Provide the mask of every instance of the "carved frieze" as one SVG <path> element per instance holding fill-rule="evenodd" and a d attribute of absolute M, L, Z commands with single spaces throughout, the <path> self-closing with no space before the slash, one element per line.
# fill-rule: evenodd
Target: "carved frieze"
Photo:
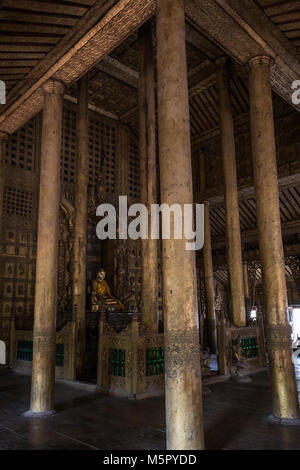
<path fill-rule="evenodd" d="M 165 372 L 168 377 L 176 377 L 179 370 L 183 367 L 193 370 L 200 362 L 199 330 L 195 327 L 194 329 L 178 331 L 173 331 L 165 332 Z"/>

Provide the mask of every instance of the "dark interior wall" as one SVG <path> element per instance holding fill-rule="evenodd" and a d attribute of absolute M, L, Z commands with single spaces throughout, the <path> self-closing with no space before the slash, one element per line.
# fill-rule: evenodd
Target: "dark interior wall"
<path fill-rule="evenodd" d="M 21 329 L 32 328 L 33 318 L 38 209 L 40 158 L 40 145 L 42 116 L 38 115 L 9 138 L 6 148 L 5 167 L 5 181 L 3 211 L 3 231 L 0 236 L 0 334 L 6 323 L 2 317 L 9 318 L 13 314 L 16 319 L 16 326 Z M 119 194 L 128 194 L 132 200 L 139 200 L 139 158 L 137 140 L 128 127 L 90 111 L 89 122 L 89 192 L 103 185 L 104 200 L 114 201 Z M 61 225 L 58 282 L 58 302 L 64 297 L 64 304 L 57 310 L 70 308 L 72 258 L 72 220 L 74 204 L 76 150 L 76 108 L 68 103 L 64 103 L 61 164 L 62 204 L 67 210 L 61 210 L 60 225 Z M 108 271 L 108 280 L 113 290 L 115 282 L 115 244 L 104 244 L 96 238 L 95 222 L 90 222 L 87 235 L 87 283 L 89 287 L 99 267 L 104 263 Z M 68 291 L 69 300 L 65 295 Z"/>

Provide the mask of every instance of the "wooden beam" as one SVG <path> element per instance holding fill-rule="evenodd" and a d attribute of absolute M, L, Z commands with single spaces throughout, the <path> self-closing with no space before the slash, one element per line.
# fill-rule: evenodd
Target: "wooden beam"
<path fill-rule="evenodd" d="M 209 61 L 205 61 L 189 71 L 188 77 L 189 83 L 189 94 L 190 98 L 197 95 L 202 91 L 207 89 L 215 83 L 216 79 L 215 65 Z M 126 122 L 127 122 L 133 118 L 131 117 L 136 115 L 138 111 L 137 105 L 120 116 L 120 120 Z M 138 72 L 133 73 L 138 77 Z M 197 122 L 199 130 L 199 125 Z"/>
<path fill-rule="evenodd" d="M 224 200 L 224 191 L 223 186 L 219 186 L 212 189 L 205 190 L 201 192 L 197 195 L 196 199 L 200 201 L 209 201 L 211 207 L 215 207 L 223 204 Z M 300 184 L 300 169 L 294 173 L 286 174 L 286 167 L 278 167 L 278 184 L 279 190 L 282 190 L 295 187 L 296 185 Z M 239 201 L 246 200 L 250 198 L 255 198 L 255 191 L 252 178 L 247 178 L 247 181 L 243 185 L 239 185 L 238 189 Z"/>
<path fill-rule="evenodd" d="M 186 25 L 186 40 L 188 44 L 190 44 L 197 49 L 208 58 L 214 61 L 215 60 L 222 55 L 222 51 L 212 42 L 205 36 L 195 29 L 191 24 L 187 22 Z"/>
<path fill-rule="evenodd" d="M 106 56 L 96 65 L 96 69 L 101 71 L 114 78 L 119 80 L 135 89 L 138 89 L 138 80 L 139 76 L 138 72 L 127 66 L 122 63 L 116 59 L 110 56 Z"/>
<path fill-rule="evenodd" d="M 136 114 L 137 114 L 138 110 L 137 106 L 136 106 L 132 108 L 125 113 L 120 116 L 120 120 L 124 121 L 132 119 Z"/>
<path fill-rule="evenodd" d="M 17 10 L 0 10 L 0 20 L 13 21 L 17 21 L 25 23 L 31 23 L 61 25 L 66 26 L 73 27 L 78 20 L 78 17 L 72 16 L 60 15 L 56 13 L 52 15 L 44 14 L 36 12 L 25 12 L 15 9 Z"/>
<path fill-rule="evenodd" d="M 45 34 L 62 36 L 66 34 L 70 31 L 70 27 L 64 27 L 66 26 L 32 24 L 28 28 L 28 24 L 10 23 L 2 22 L 4 23 L 0 23 L 0 33 L 5 33 L 9 32 L 16 33 L 24 33 L 32 35 L 36 33 L 40 33 Z"/>
<path fill-rule="evenodd" d="M 7 100 L 8 105 L 18 96 L 25 93 L 28 88 L 53 66 L 73 47 L 75 43 L 81 39 L 107 12 L 111 7 L 117 3 L 117 0 L 100 0 L 80 19 L 77 18 L 75 26 L 69 31 L 49 53 L 31 72 L 26 78 L 26 80 L 19 82 L 11 91 L 8 95 Z M 48 43 L 43 38 L 38 40 L 42 43 Z M 56 44 L 59 41 L 57 37 L 52 43 Z M 58 13 L 57 9 L 55 12 Z"/>
<path fill-rule="evenodd" d="M 55 12 L 68 15 L 69 14 L 80 17 L 87 12 L 87 7 L 77 6 L 79 7 L 74 7 L 74 5 L 66 5 L 52 2 L 48 1 L 42 1 L 44 2 L 33 0 L 16 0 L 5 0 L 5 5 L 4 3 L 5 8 L 10 8 L 15 9 L 16 7 L 19 9 L 24 10 L 37 11 L 35 12 L 55 13 Z"/>
<path fill-rule="evenodd" d="M 24 93 L 22 88 L 18 89 L 18 98 L 4 110 L 0 117 L 0 131 L 12 133 L 26 122 L 33 116 L 41 110 L 43 102 L 43 95 L 41 87 L 48 79 L 53 78 L 64 82 L 68 87 L 86 73 L 138 28 L 142 24 L 154 14 L 156 7 L 156 0 L 147 1 L 141 0 L 120 0 L 116 3 L 108 0 L 105 4 L 115 5 L 106 12 L 102 8 L 102 19 L 95 24 L 89 31 L 70 48 L 64 54 L 59 60 L 55 59 L 49 69 L 42 69 L 43 73 L 40 77 L 41 69 L 36 76 L 30 76 L 32 85 L 25 87 Z M 25 79 L 28 84 L 29 76 Z"/>
<path fill-rule="evenodd" d="M 33 67 L 40 61 L 36 60 L 24 59 L 24 57 L 22 57 L 22 59 L 15 60 L 11 60 L 3 59 L 1 57 L 1 52 L 0 54 L 0 58 L 1 60 L 0 65 L 0 72 L 1 74 L 1 69 L 5 68 L 9 68 L 11 69 L 14 67 L 20 68 L 25 67 Z M 10 56 L 11 57 L 12 57 L 11 53 Z"/>
<path fill-rule="evenodd" d="M 34 44 L 36 45 L 30 44 L 0 44 L 0 52 L 3 52 L 7 53 L 11 52 L 13 53 L 18 52 L 22 53 L 29 52 L 39 52 L 48 53 L 51 48 L 52 47 L 48 45 Z M 9 53 L 10 57 L 13 55 Z"/>
<path fill-rule="evenodd" d="M 300 77 L 300 63 L 298 59 L 297 52 L 281 31 L 265 16 L 260 8 L 251 0 L 214 0 L 201 0 L 189 0 L 185 5 L 186 15 L 194 27 L 204 33 L 216 43 L 230 56 L 240 64 L 247 64 L 250 59 L 256 56 L 263 55 L 271 56 L 274 60 L 271 75 L 271 80 L 274 91 L 299 111 L 300 105 L 294 105 L 291 100 L 291 83 Z"/>
<path fill-rule="evenodd" d="M 54 45 L 58 42 L 60 38 L 55 36 L 45 36 L 41 35 L 33 36 L 29 34 L 30 35 L 2 35 L 0 38 L 0 42 L 3 43 L 8 43 L 9 45 L 17 43 L 32 44 L 42 44 L 40 45 L 49 44 Z"/>
<path fill-rule="evenodd" d="M 92 104 L 88 104 L 88 109 L 96 113 L 114 120 L 119 121 L 119 117 L 116 115 L 104 109 L 99 107 Z M 64 100 L 65 100 L 72 103 L 77 105 L 78 101 L 77 98 L 67 94 L 64 95 Z"/>
<path fill-rule="evenodd" d="M 299 233 L 300 225 L 300 220 L 294 220 L 296 221 L 286 222 L 281 224 L 282 230 L 282 235 L 285 236 Z M 252 229 L 250 230 L 246 230 L 241 232 L 242 243 L 257 242 L 258 240 L 258 229 Z M 226 236 L 217 236 L 212 238 L 212 249 L 218 249 L 226 247 Z"/>
<path fill-rule="evenodd" d="M 283 247 L 285 256 L 300 254 L 300 244 L 298 243 L 292 243 L 294 244 L 284 245 Z M 247 261 L 250 261 L 259 260 L 259 250 L 257 249 L 253 249 L 249 250 L 247 249 L 243 254 L 243 259 Z M 215 267 L 221 269 L 221 266 L 227 264 L 226 258 L 226 254 L 216 254 L 218 255 L 213 255 L 213 263 Z"/>
<path fill-rule="evenodd" d="M 20 61 L 22 61 L 26 62 L 30 60 L 37 59 L 37 60 L 43 58 L 45 54 L 44 53 L 34 52 L 14 52 L 12 55 L 12 52 L 1 52 L 0 50 L 0 56 L 1 64 L 6 63 L 6 64 L 10 64 L 12 62 L 17 62 L 19 65 Z"/>
<path fill-rule="evenodd" d="M 32 69 L 29 67 L 2 67 L 2 64 L 0 67 L 0 74 L 1 76 L 7 74 L 23 74 L 27 73 Z"/>
<path fill-rule="evenodd" d="M 76 3 L 87 6 L 92 6 L 95 2 L 95 0 L 64 0 L 64 2 Z"/>
<path fill-rule="evenodd" d="M 284 1 L 284 3 L 278 4 L 276 5 L 277 2 L 272 2 L 273 4 L 272 6 L 265 8 L 265 14 L 271 16 L 281 14 L 282 12 L 287 13 L 291 11 L 299 10 L 300 8 L 300 1 L 298 0 L 293 0 L 289 1 Z"/>

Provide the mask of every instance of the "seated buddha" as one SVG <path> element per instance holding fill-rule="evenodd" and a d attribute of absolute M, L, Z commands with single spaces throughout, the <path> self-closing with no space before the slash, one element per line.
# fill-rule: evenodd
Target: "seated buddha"
<path fill-rule="evenodd" d="M 106 275 L 105 271 L 102 267 L 97 274 L 97 278 L 93 282 L 92 286 L 93 290 L 91 296 L 92 310 L 95 311 L 99 310 L 99 305 L 103 305 L 105 309 L 118 311 L 119 310 L 125 310 L 123 303 L 112 295 L 108 284 L 105 279 L 105 275 Z"/>

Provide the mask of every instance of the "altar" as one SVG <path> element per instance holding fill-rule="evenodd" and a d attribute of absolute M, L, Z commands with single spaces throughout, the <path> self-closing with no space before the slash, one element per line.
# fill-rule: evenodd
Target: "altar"
<path fill-rule="evenodd" d="M 113 314 L 102 312 L 99 322 L 99 339 L 97 384 L 99 389 L 107 393 L 132 399 L 139 399 L 157 395 L 164 393 L 164 335 L 161 333 L 154 333 L 145 329 L 140 319 L 140 315 L 137 313 L 126 312 Z"/>

